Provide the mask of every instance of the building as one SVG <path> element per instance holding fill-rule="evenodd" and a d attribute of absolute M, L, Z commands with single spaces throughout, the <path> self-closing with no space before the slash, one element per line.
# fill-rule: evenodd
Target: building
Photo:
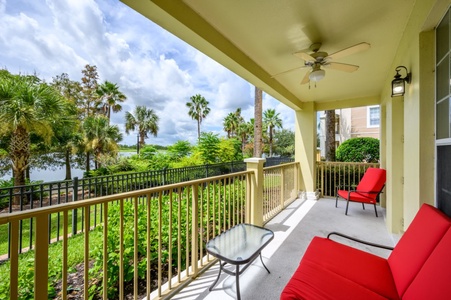
<path fill-rule="evenodd" d="M 336 110 L 336 131 L 335 140 L 336 148 L 345 141 L 351 138 L 362 137 L 370 137 L 380 139 L 380 106 L 376 105 L 371 106 L 348 108 Z M 325 157 L 325 142 L 326 136 L 325 127 L 325 116 L 324 112 L 319 112 L 319 122 L 318 131 L 321 157 Z"/>

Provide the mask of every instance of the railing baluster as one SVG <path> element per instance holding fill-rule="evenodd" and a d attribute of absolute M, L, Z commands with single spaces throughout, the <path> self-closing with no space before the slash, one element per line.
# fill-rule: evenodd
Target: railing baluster
<path fill-rule="evenodd" d="M 36 233 L 35 256 L 34 265 L 35 272 L 34 281 L 34 295 L 35 299 L 48 299 L 48 262 L 49 258 L 48 253 L 49 242 L 48 244 L 49 236 L 49 232 L 45 230 L 37 230 Z M 36 216 L 36 228 L 48 228 L 49 224 L 49 215 L 45 214 L 40 214 Z"/>
<path fill-rule="evenodd" d="M 67 282 L 68 272 L 68 238 L 68 211 L 64 209 L 63 216 L 63 231 L 62 252 L 62 299 L 65 300 L 67 299 L 67 292 L 66 292 L 68 288 Z"/>
<path fill-rule="evenodd" d="M 18 299 L 18 287 L 19 289 L 18 283 L 19 273 L 18 269 L 19 265 L 18 261 L 19 257 L 19 222 L 16 220 L 14 220 L 9 223 L 9 231 L 11 239 L 9 248 L 10 250 L 10 294 L 11 300 L 15 300 Z"/>

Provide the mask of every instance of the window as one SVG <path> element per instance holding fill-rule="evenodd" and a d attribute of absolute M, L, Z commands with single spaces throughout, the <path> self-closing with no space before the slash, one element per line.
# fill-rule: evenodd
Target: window
<path fill-rule="evenodd" d="M 372 106 L 367 108 L 367 127 L 370 128 L 379 127 L 380 123 L 380 107 L 378 106 Z"/>

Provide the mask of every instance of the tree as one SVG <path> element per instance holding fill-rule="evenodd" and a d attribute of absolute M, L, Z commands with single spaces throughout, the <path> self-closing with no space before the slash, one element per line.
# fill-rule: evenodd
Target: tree
<path fill-rule="evenodd" d="M 119 87 L 115 84 L 108 81 L 105 81 L 104 83 L 98 86 L 96 92 L 101 101 L 103 105 L 103 110 L 104 114 L 110 122 L 111 116 L 111 110 L 114 112 L 118 112 L 122 110 L 120 103 L 124 102 L 127 98 L 123 93 L 119 91 Z"/>
<path fill-rule="evenodd" d="M 118 143 L 122 140 L 122 135 L 119 130 L 118 126 L 114 125 L 109 125 L 109 122 L 107 118 L 103 116 L 90 116 L 85 119 L 83 123 L 84 140 L 88 150 L 90 150 L 94 153 L 95 161 L 95 169 L 101 167 L 100 160 L 101 156 L 107 154 L 110 156 L 113 156 L 117 154 L 118 147 Z"/>
<path fill-rule="evenodd" d="M 173 145 L 168 147 L 168 152 L 173 159 L 179 160 L 184 157 L 186 157 L 190 154 L 192 146 L 191 145 L 188 141 L 179 140 L 174 144 Z"/>
<path fill-rule="evenodd" d="M 71 172 L 71 157 L 73 152 L 75 152 L 79 144 L 82 143 L 82 137 L 78 129 L 80 126 L 79 115 L 76 110 L 76 106 L 79 102 L 81 98 L 81 87 L 78 82 L 70 80 L 68 74 L 64 73 L 55 77 L 54 76 L 51 86 L 57 90 L 70 104 L 67 113 L 68 117 L 63 119 L 59 118 L 53 123 L 53 129 L 55 133 L 53 140 L 53 151 L 55 152 L 64 151 L 64 158 L 66 173 L 65 179 L 69 181 L 72 177 Z"/>
<path fill-rule="evenodd" d="M 275 109 L 268 109 L 264 111 L 263 116 L 263 121 L 268 129 L 269 137 L 269 149 L 270 149 L 269 153 L 269 157 L 272 157 L 273 153 L 273 135 L 276 127 L 277 128 L 282 128 L 282 121 L 279 117 L 279 113 L 276 113 Z"/>
<path fill-rule="evenodd" d="M 248 122 L 244 122 L 240 124 L 237 131 L 237 135 L 240 137 L 241 145 L 241 150 L 244 156 L 245 148 L 246 144 L 248 143 L 248 140 L 253 134 L 254 127 L 253 122 L 253 118 L 252 120 Z"/>
<path fill-rule="evenodd" d="M 98 84 L 97 81 L 98 77 L 97 68 L 98 67 L 87 64 L 82 71 L 83 76 L 84 75 L 81 79 L 81 85 L 82 89 L 81 91 L 82 95 L 82 99 L 79 103 L 81 112 L 82 119 L 86 117 L 90 116 L 98 112 L 98 108 L 100 103 L 97 93 Z"/>
<path fill-rule="evenodd" d="M 236 108 L 238 109 L 234 112 L 229 113 L 224 119 L 223 126 L 224 124 L 224 130 L 226 131 L 228 138 L 234 137 L 238 134 L 237 133 L 239 127 L 244 121 L 243 117 L 241 115 L 241 108 Z"/>
<path fill-rule="evenodd" d="M 30 135 L 33 134 L 42 138 L 45 142 L 49 143 L 53 135 L 52 122 L 59 118 L 64 118 L 67 107 L 67 102 L 61 97 L 57 91 L 47 84 L 41 82 L 36 76 L 30 76 L 12 75 L 8 73 L 2 72 L 0 78 L 0 119 L 2 120 L 0 128 L 0 135 L 10 137 L 10 141 L 8 149 L 9 155 L 12 165 L 15 186 L 20 186 L 25 184 L 25 172 L 29 164 L 30 152 Z M 15 197 L 14 201 L 17 205 L 20 201 L 20 197 Z"/>
<path fill-rule="evenodd" d="M 262 129 L 262 90 L 257 87 L 255 87 L 255 93 L 254 116 L 254 153 L 254 157 L 262 158 L 262 150 L 263 149 L 262 134 L 263 130 Z"/>
<path fill-rule="evenodd" d="M 221 139 L 219 144 L 218 157 L 219 161 L 222 162 L 228 162 L 242 160 L 243 156 L 241 151 L 240 144 L 241 144 L 239 140 L 235 138 L 232 138 L 228 139 Z"/>
<path fill-rule="evenodd" d="M 214 134 L 210 132 L 206 133 L 205 132 L 201 134 L 198 145 L 198 148 L 200 152 L 201 156 L 201 158 L 204 164 L 208 164 L 217 163 L 219 159 L 219 150 L 220 150 L 219 146 L 220 140 L 217 134 Z"/>
<path fill-rule="evenodd" d="M 209 114 L 210 110 L 208 106 L 209 102 L 202 96 L 200 94 L 196 94 L 196 95 L 190 97 L 191 102 L 187 102 L 186 105 L 189 109 L 188 115 L 189 113 L 189 115 L 192 119 L 197 121 L 198 133 L 198 141 L 200 138 L 200 126 L 204 118 Z"/>
<path fill-rule="evenodd" d="M 126 111 L 125 120 L 126 118 L 125 128 L 127 135 L 131 131 L 137 131 L 139 138 L 139 145 L 137 146 L 143 147 L 145 144 L 145 138 L 148 138 L 148 133 L 149 133 L 156 137 L 159 129 L 158 125 L 159 118 L 156 114 L 153 109 L 148 109 L 144 106 L 136 106 L 134 114 Z"/>
<path fill-rule="evenodd" d="M 293 131 L 285 129 L 283 129 L 280 131 L 275 132 L 274 137 L 275 143 L 275 152 L 276 152 L 282 156 L 292 156 L 294 155 L 295 147 L 294 148 L 295 140 L 295 135 Z"/>
<path fill-rule="evenodd" d="M 335 136 L 336 132 L 335 125 L 335 110 L 329 110 L 327 111 L 326 112 L 326 126 L 325 124 L 326 130 L 326 138 L 325 147 L 326 157 L 326 161 L 335 161 L 335 150 L 336 152 L 335 145 Z"/>

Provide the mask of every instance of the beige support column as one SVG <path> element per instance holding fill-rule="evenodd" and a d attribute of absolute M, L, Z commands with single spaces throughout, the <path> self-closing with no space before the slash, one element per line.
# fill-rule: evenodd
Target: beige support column
<path fill-rule="evenodd" d="M 315 177 L 316 163 L 316 143 L 317 139 L 316 134 L 317 130 L 316 113 L 313 102 L 305 103 L 304 102 L 303 109 L 295 112 L 295 161 L 300 163 L 301 174 L 300 189 L 306 193 L 307 199 L 317 199 L 316 190 L 316 181 Z"/>
<path fill-rule="evenodd" d="M 246 222 L 254 225 L 261 226 L 263 225 L 263 184 L 264 180 L 263 171 L 263 165 L 266 159 L 262 158 L 248 158 L 243 161 L 246 162 L 248 171 L 253 171 L 254 175 L 251 178 L 250 185 L 247 186 L 247 188 L 250 193 L 248 193 L 247 206 L 249 210 L 246 213 Z"/>
<path fill-rule="evenodd" d="M 386 107 L 386 158 L 387 182 L 385 190 L 386 198 L 386 205 L 387 219 L 386 224 L 389 232 L 396 233 L 401 233 L 403 229 L 404 175 L 404 135 L 404 101 L 403 97 L 395 97 L 388 100 Z"/>
<path fill-rule="evenodd" d="M 385 103 L 380 105 L 380 159 L 380 167 L 384 169 L 386 169 L 386 159 L 387 155 L 386 154 L 387 150 L 386 143 L 386 130 L 387 124 L 386 109 L 386 105 Z M 386 187 L 381 195 L 380 193 L 380 206 L 386 208 Z"/>

